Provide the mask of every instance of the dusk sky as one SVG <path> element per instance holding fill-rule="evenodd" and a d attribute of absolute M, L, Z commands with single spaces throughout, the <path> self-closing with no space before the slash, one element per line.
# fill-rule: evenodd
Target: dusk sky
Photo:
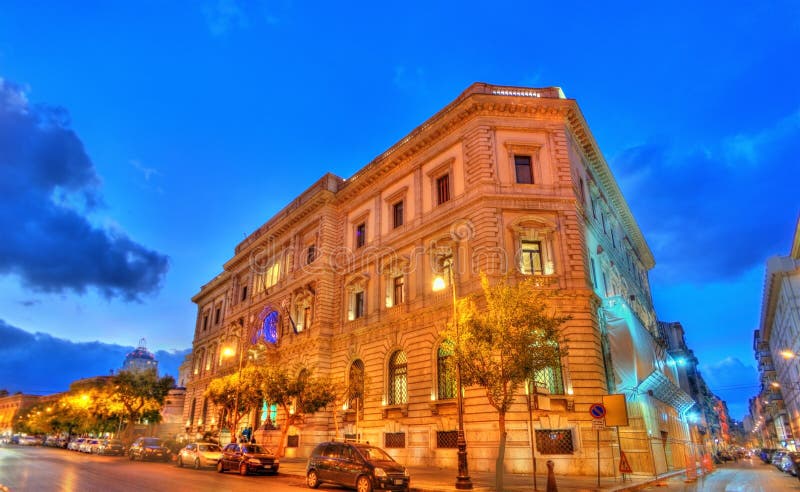
<path fill-rule="evenodd" d="M 800 207 L 797 188 L 800 162 L 800 2 L 371 2 L 363 3 L 222 0 L 199 2 L 5 2 L 0 9 L 0 226 L 5 237 L 0 242 L 0 389 L 37 394 L 64 391 L 70 381 L 119 369 L 125 354 L 143 337 L 172 376 L 191 346 L 196 312 L 190 298 L 222 269 L 237 244 L 326 172 L 349 177 L 476 82 L 537 87 L 558 86 L 578 102 L 657 260 L 650 277 L 659 320 L 682 322 L 706 380 L 739 420 L 758 386 L 751 340 L 759 322 L 765 261 L 770 255 L 787 255 Z"/>

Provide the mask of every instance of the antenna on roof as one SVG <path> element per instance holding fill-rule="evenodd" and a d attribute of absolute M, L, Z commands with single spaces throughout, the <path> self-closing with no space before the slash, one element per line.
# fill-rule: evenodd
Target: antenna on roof
<path fill-rule="evenodd" d="M 146 349 L 146 340 L 144 337 L 139 340 L 138 348 Z"/>

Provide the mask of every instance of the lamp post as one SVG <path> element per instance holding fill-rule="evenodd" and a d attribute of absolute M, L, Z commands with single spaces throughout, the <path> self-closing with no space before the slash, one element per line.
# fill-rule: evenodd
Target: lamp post
<path fill-rule="evenodd" d="M 237 335 L 228 335 L 237 338 L 237 346 L 239 353 L 237 380 L 235 395 L 235 400 L 233 409 L 238 419 L 239 416 L 239 409 L 238 405 L 239 401 L 239 397 L 240 383 L 243 359 L 244 348 L 243 346 L 241 334 Z M 229 357 L 236 353 L 230 347 L 226 347 L 223 351 L 223 356 Z M 236 429 L 231 428 L 231 442 L 236 442 Z"/>
<path fill-rule="evenodd" d="M 460 359 L 456 354 L 457 405 L 458 428 L 457 436 L 458 473 L 455 485 L 456 489 L 464 490 L 472 489 L 473 485 L 469 476 L 467 458 L 467 446 L 465 438 L 463 418 L 463 391 Z M 456 345 L 460 348 L 460 325 L 458 320 L 457 303 L 457 295 L 453 269 L 454 264 L 452 258 L 443 264 L 443 267 L 447 269 L 449 282 L 451 287 L 452 294 L 453 320 L 456 330 Z M 441 276 L 437 276 L 434 280 L 433 290 L 438 291 L 445 288 L 445 279 Z"/>

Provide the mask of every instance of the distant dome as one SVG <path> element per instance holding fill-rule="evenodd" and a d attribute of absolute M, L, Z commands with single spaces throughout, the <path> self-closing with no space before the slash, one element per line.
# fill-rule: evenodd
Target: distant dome
<path fill-rule="evenodd" d="M 122 370 L 142 370 L 151 368 L 155 368 L 157 370 L 158 363 L 153 353 L 149 352 L 146 348 L 145 338 L 139 340 L 139 346 L 134 350 L 127 354 L 123 366 Z"/>

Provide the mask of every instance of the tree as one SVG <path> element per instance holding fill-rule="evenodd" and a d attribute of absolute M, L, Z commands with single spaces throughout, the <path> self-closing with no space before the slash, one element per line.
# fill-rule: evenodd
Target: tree
<path fill-rule="evenodd" d="M 556 314 L 550 303 L 553 291 L 541 288 L 541 280 L 529 277 L 514 283 L 508 276 L 491 286 L 487 276 L 481 275 L 482 294 L 460 299 L 456 303 L 457 321 L 448 327 L 445 334 L 454 351 L 456 364 L 460 365 L 462 380 L 465 386 L 476 385 L 484 388 L 490 405 L 495 408 L 498 414 L 500 437 L 496 466 L 496 489 L 502 491 L 506 439 L 507 435 L 505 416 L 524 384 L 538 373 L 552 367 L 560 367 L 560 359 L 566 352 L 565 342 L 560 335 L 559 327 L 571 317 Z"/>
<path fill-rule="evenodd" d="M 283 456 L 286 440 L 290 427 L 302 421 L 304 415 L 313 414 L 336 400 L 336 390 L 334 385 L 327 379 L 314 378 L 307 370 L 300 370 L 295 377 L 290 376 L 289 371 L 284 367 L 275 367 L 265 368 L 264 397 L 269 403 L 278 405 L 282 411 L 284 418 L 281 428 L 281 438 L 276 452 L 277 456 Z"/>
<path fill-rule="evenodd" d="M 131 423 L 138 422 L 144 414 L 155 415 L 151 411 L 160 411 L 169 391 L 175 384 L 174 378 L 170 376 L 159 377 L 155 368 L 140 370 L 124 370 L 117 373 L 112 379 L 112 385 L 114 389 L 114 394 L 122 405 L 124 417 Z"/>
<path fill-rule="evenodd" d="M 265 377 L 265 370 L 262 366 L 253 365 L 245 367 L 240 371 L 213 379 L 209 384 L 203 396 L 222 409 L 224 415 L 220 417 L 221 424 L 227 425 L 231 432 L 232 440 L 236 438 L 235 431 L 243 417 L 252 409 L 258 407 L 263 399 L 263 389 Z"/>

